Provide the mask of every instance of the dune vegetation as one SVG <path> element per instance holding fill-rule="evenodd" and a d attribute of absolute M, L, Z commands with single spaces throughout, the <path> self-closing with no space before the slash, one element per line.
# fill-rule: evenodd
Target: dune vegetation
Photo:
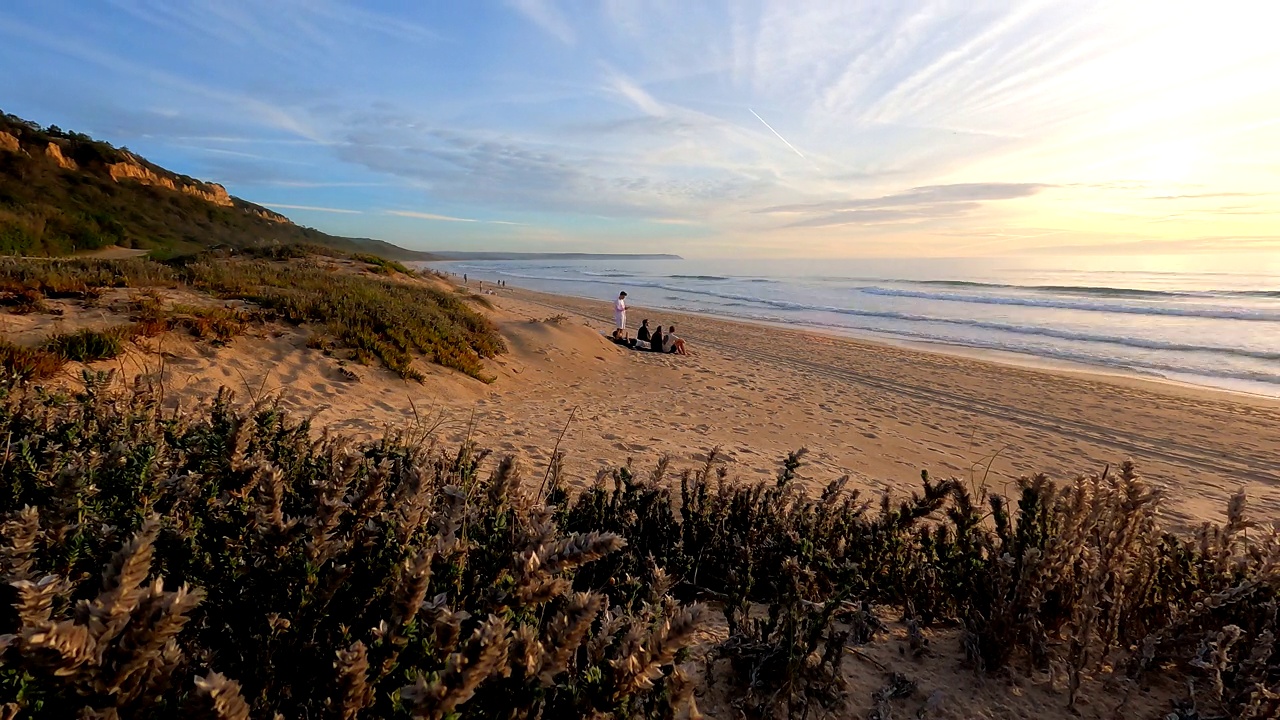
<path fill-rule="evenodd" d="M 313 346 L 345 354 L 362 363 L 380 363 L 407 380 L 423 377 L 412 363 L 420 357 L 489 382 L 481 360 L 505 352 L 505 345 L 493 325 L 455 292 L 418 279 L 407 267 L 393 261 L 370 262 L 366 256 L 356 256 L 354 266 L 340 264 L 342 254 L 329 250 L 320 255 L 307 246 L 278 246 L 237 253 L 207 252 L 161 262 L 139 258 L 123 260 L 89 260 L 0 259 L 0 303 L 17 312 L 37 312 L 52 298 L 93 302 L 109 289 L 137 289 L 131 322 L 103 330 L 84 330 L 68 336 L 50 337 L 36 349 L 0 344 L 0 359 L 6 369 L 24 378 L 41 379 L 55 375 L 65 362 L 109 359 L 121 354 L 129 340 L 179 329 L 224 343 L 256 322 L 274 321 L 309 327 Z M 156 292 L 165 288 L 190 290 L 206 296 L 215 306 L 167 306 Z M 368 267 L 373 274 L 358 272 L 358 267 Z M 231 308 L 220 305 L 230 301 L 239 305 Z"/>
<path fill-rule="evenodd" d="M 489 381 L 482 361 L 505 351 L 503 339 L 469 296 L 394 262 L 322 249 L 283 245 L 240 251 L 206 252 L 169 260 L 0 259 L 0 302 L 12 313 L 59 313 L 66 303 L 122 302 L 129 312 L 115 325 L 51 333 L 37 343 L 0 342 L 0 576 L 0 716 L 41 718 L 292 717 L 375 718 L 700 718 L 699 704 L 748 718 L 847 716 L 869 705 L 871 718 L 948 716 L 909 672 L 878 673 L 871 696 L 851 692 L 849 661 L 902 627 L 902 654 L 922 663 L 935 653 L 929 638 L 953 637 L 955 663 L 992 683 L 1039 677 L 1065 711 L 1090 696 L 1116 716 L 1153 707 L 1148 689 L 1160 686 L 1161 718 L 1276 718 L 1280 710 L 1280 656 L 1275 641 L 1280 593 L 1280 537 L 1272 524 L 1254 523 L 1240 494 L 1225 509 L 1225 523 L 1188 532 L 1163 524 L 1160 494 L 1128 463 L 1061 484 L 1029 476 L 1001 494 L 975 481 L 922 477 L 914 495 L 866 501 L 841 478 L 816 495 L 801 489 L 802 450 L 785 458 L 770 483 L 738 483 L 713 450 L 697 468 L 636 468 L 626 460 L 575 491 L 556 452 L 548 467 L 528 468 L 469 443 L 444 448 L 424 423 L 361 442 L 330 435 L 263 396 L 241 405 L 227 392 L 198 407 L 176 407 L 142 379 L 130 387 L 90 367 L 73 388 L 64 367 L 118 357 L 144 338 L 178 331 L 215 345 L 271 322 L 306 327 L 311 347 L 419 379 L 422 359 Z"/>
<path fill-rule="evenodd" d="M 552 717 L 691 718 L 708 683 L 728 683 L 737 713 L 752 717 L 847 716 L 852 706 L 841 665 L 844 655 L 883 637 L 886 616 L 904 618 L 912 653 L 929 653 L 925 632 L 959 626 L 964 663 L 985 676 L 1053 673 L 1064 705 L 1076 703 L 1082 687 L 1105 687 L 1118 713 L 1139 687 L 1172 676 L 1181 688 L 1168 718 L 1275 718 L 1280 666 L 1275 644 L 1280 547 L 1275 531 L 1250 522 L 1243 495 L 1232 500 L 1225 523 L 1180 536 L 1163 528 L 1157 512 L 1161 498 L 1130 464 L 1063 485 L 1026 477 L 1009 498 L 959 481 L 923 477 L 915 495 L 868 504 L 838 481 L 813 498 L 795 486 L 804 453 L 786 458 L 773 482 L 736 484 L 713 453 L 696 469 L 618 467 L 581 493 L 570 492 L 559 461 L 531 471 L 470 445 L 445 449 L 415 427 L 360 444 L 332 437 L 265 400 L 244 408 L 225 393 L 203 408 L 164 410 L 153 387 L 119 390 L 102 374 L 86 373 L 82 390 L 51 393 L 11 380 L 0 394 L 0 432 L 4 437 L 0 571 L 5 579 L 0 699 L 10 716 L 162 718 L 189 711 L 200 717 L 471 718 Z M 929 716 L 912 678 L 895 673 L 871 699 L 872 717 Z"/>

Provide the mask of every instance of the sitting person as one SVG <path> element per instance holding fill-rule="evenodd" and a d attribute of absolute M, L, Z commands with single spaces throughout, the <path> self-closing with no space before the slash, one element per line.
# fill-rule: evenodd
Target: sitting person
<path fill-rule="evenodd" d="M 634 349 L 647 351 L 651 349 L 650 343 L 639 339 L 632 339 L 625 337 L 622 329 L 615 329 L 610 336 L 610 340 L 617 344 Z"/>
<path fill-rule="evenodd" d="M 644 319 L 640 327 L 637 332 L 637 340 L 643 341 L 647 344 L 651 339 L 651 332 L 648 325 L 649 321 L 648 319 Z"/>
<path fill-rule="evenodd" d="M 650 340 L 651 350 L 658 352 L 663 352 L 664 341 L 662 331 L 662 326 L 658 325 L 653 331 Z"/>
<path fill-rule="evenodd" d="M 686 350 L 684 341 L 675 334 L 675 326 L 669 326 L 662 346 L 663 352 L 684 355 L 688 354 Z"/>

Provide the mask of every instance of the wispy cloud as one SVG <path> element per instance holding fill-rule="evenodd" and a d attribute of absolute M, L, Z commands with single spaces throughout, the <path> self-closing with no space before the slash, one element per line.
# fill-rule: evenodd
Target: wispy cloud
<path fill-rule="evenodd" d="M 319 212 L 341 214 L 363 214 L 363 211 L 350 209 L 305 205 L 287 204 L 283 203 L 261 202 L 260 204 L 272 208 L 278 208 Z"/>
<path fill-rule="evenodd" d="M 1229 235 L 1213 235 L 1174 239 L 1145 239 L 1136 241 L 1116 239 L 1087 244 L 1070 244 L 1019 248 L 1020 252 L 1028 254 L 1051 255 L 1122 255 L 1148 253 L 1195 254 L 1230 252 L 1235 253 L 1254 253 L 1280 250 L 1280 235 L 1233 236 Z"/>
<path fill-rule="evenodd" d="M 344 0 L 276 0 L 272 3 L 243 6 L 233 1 L 176 5 L 135 0 L 107 0 L 113 8 L 164 32 L 185 37 L 204 38 L 229 46 L 253 45 L 277 57 L 340 52 L 346 38 L 353 32 L 367 32 L 385 39 L 415 44 L 440 41 L 440 34 L 422 24 L 407 18 L 378 12 Z"/>
<path fill-rule="evenodd" d="M 981 209 L 985 202 L 1024 198 L 1037 194 L 1049 186 L 1044 184 L 1024 183 L 964 183 L 960 184 L 916 187 L 902 192 L 875 197 L 773 206 L 753 211 L 758 214 L 774 215 L 805 216 L 786 224 L 786 228 L 815 228 L 854 225 L 874 225 L 896 223 L 916 223 L 967 216 Z"/>
<path fill-rule="evenodd" d="M 313 141 L 321 140 L 316 130 L 296 113 L 286 108 L 251 95 L 226 90 L 199 82 L 175 73 L 159 70 L 152 66 L 134 62 L 86 43 L 81 43 L 31 25 L 0 16 L 0 34 L 8 33 L 22 36 L 25 40 L 37 43 L 60 54 L 92 63 L 106 70 L 149 83 L 159 85 L 179 95 L 197 96 L 203 99 L 231 105 L 261 123 Z"/>
<path fill-rule="evenodd" d="M 285 199 L 300 208 L 352 209 L 315 219 L 322 229 L 413 243 L 452 241 L 607 246 L 621 251 L 640 241 L 692 253 L 772 248 L 813 255 L 856 247 L 929 253 L 1019 251 L 1050 241 L 1040 231 L 1082 242 L 1151 242 L 1150 248 L 1238 247 L 1269 234 L 1280 208 L 1280 96 L 1273 92 L 1280 62 L 1269 4 L 1229 3 L 1223 7 L 1144 0 L 1121 3 L 878 3 L 709 0 L 693 3 L 646 0 L 507 0 L 497 13 L 485 4 L 374 3 L 357 0 L 230 0 L 177 4 L 145 0 L 0 2 L 0 67 L 22 67 L 24 72 L 0 73 L 0 95 L 7 111 L 95 134 L 190 175 L 224 183 L 237 197 Z M 384 208 L 434 208 L 458 213 L 418 213 L 421 223 L 400 222 Z M 538 217 L 537 227 L 511 232 L 487 217 Z"/>
<path fill-rule="evenodd" d="M 657 117 L 665 117 L 668 113 L 668 109 L 630 78 L 611 69 L 608 73 L 610 86 L 612 90 L 626 99 L 638 109 L 650 116 Z"/>
<path fill-rule="evenodd" d="M 1204 192 L 1202 193 L 1194 193 L 1152 196 L 1150 199 L 1157 200 L 1189 200 L 1210 199 L 1233 198 L 1249 198 L 1262 197 L 1272 193 L 1221 192 Z"/>
<path fill-rule="evenodd" d="M 575 43 L 576 37 L 572 28 L 553 0 L 509 0 L 511 6 L 539 27 L 565 44 L 571 45 Z"/>
<path fill-rule="evenodd" d="M 754 212 L 766 214 L 845 211 L 862 209 L 925 205 L 931 204 L 1016 199 L 1036 194 L 1049 186 L 1045 184 L 1031 183 L 964 183 L 948 185 L 922 186 L 897 193 L 876 197 L 767 207 Z"/>
<path fill-rule="evenodd" d="M 497 220 L 486 220 L 443 215 L 439 214 L 412 211 L 392 210 L 386 210 L 386 214 L 403 217 L 435 221 L 470 223 L 480 223 L 506 225 L 521 225 L 521 223 Z"/>
<path fill-rule="evenodd" d="M 334 182 L 287 180 L 276 180 L 262 183 L 262 185 L 269 186 L 295 188 L 349 188 L 372 187 L 389 187 L 394 185 L 393 183 L 379 182 Z"/>

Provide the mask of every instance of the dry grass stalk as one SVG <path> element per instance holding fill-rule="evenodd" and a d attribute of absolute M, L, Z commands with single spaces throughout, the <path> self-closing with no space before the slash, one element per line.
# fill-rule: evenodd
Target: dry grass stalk
<path fill-rule="evenodd" d="M 556 676 L 565 671 L 571 656 L 577 652 L 603 606 L 603 597 L 593 593 L 577 593 L 569 596 L 567 606 L 553 618 L 545 630 L 546 642 L 540 644 L 543 654 L 535 672 L 530 672 L 545 686 L 552 686 Z M 532 647 L 527 641 L 524 647 Z"/>
<path fill-rule="evenodd" d="M 369 666 L 366 647 L 362 641 L 356 641 L 347 649 L 337 651 L 337 660 L 334 665 L 338 671 L 340 688 L 338 714 L 344 720 L 356 720 L 364 710 L 374 703 L 374 689 L 368 683 Z"/>
<path fill-rule="evenodd" d="M 212 720 L 249 720 L 250 716 L 249 706 L 241 695 L 239 684 L 216 672 L 195 679 L 195 685 L 203 704 L 204 715 Z"/>
<path fill-rule="evenodd" d="M 917 638 L 938 623 L 965 622 L 968 648 L 988 672 L 1016 671 L 1021 662 L 1067 675 L 1064 703 L 1086 692 L 1116 666 L 1138 675 L 1153 667 L 1201 681 L 1194 702 L 1230 717 L 1266 717 L 1276 706 L 1280 537 L 1251 523 L 1244 499 L 1232 499 L 1225 523 L 1191 537 L 1161 531 L 1156 513 L 1159 499 L 1129 465 L 1057 488 L 1043 478 L 1028 478 L 1013 499 L 970 494 L 962 483 L 924 478 L 919 493 L 871 508 L 837 480 L 817 499 L 797 490 L 801 455 L 788 457 L 774 482 L 735 486 L 712 452 L 701 467 L 682 473 L 678 495 L 652 483 L 671 473 L 668 463 L 642 476 L 623 465 L 575 497 L 551 477 L 548 508 L 522 493 L 514 460 L 485 467 L 487 454 L 467 444 L 455 454 L 396 435 L 359 445 L 316 433 L 267 399 L 239 409 L 226 392 L 208 406 L 160 412 L 158 394 L 144 386 L 112 391 L 107 377 L 89 375 L 82 393 L 51 397 L 20 385 L 0 388 L 0 434 L 6 438 L 5 485 L 0 493 L 0 560 L 13 607 L 0 647 L 4 663 L 23 675 L 0 675 L 0 703 L 17 703 L 32 718 L 117 715 L 151 720 L 180 713 L 194 689 L 206 715 L 365 718 L 458 713 L 471 717 L 696 717 L 689 677 L 675 665 L 694 640 L 701 612 L 694 599 L 712 597 L 724 608 L 731 635 L 713 654 L 742 691 L 742 710 L 752 716 L 821 711 L 848 714 L 839 666 L 848 644 L 873 642 L 878 630 L 871 605 L 902 608 Z M 160 575 L 182 581 L 166 591 Z"/>
<path fill-rule="evenodd" d="M 471 699 L 478 687 L 492 675 L 504 671 L 508 645 L 508 625 L 499 618 L 491 616 L 475 632 L 463 650 L 450 655 L 443 670 L 431 681 L 420 677 L 416 683 L 401 690 L 401 697 L 413 707 L 414 717 L 429 720 L 439 720 L 453 712 L 455 708 Z"/>

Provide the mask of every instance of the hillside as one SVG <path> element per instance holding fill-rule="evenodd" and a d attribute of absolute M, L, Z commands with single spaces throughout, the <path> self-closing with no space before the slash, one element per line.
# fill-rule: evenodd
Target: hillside
<path fill-rule="evenodd" d="M 282 243 L 312 243 L 348 252 L 367 252 L 398 260 L 432 260 L 435 256 L 371 239 L 338 237 L 294 224 L 283 215 L 228 194 L 223 186 L 171 172 L 133 153 L 80 133 L 40 125 L 0 112 L 0 254 L 60 256 L 112 246 L 151 250 L 153 256 L 174 256 L 217 247 L 241 248 Z"/>

